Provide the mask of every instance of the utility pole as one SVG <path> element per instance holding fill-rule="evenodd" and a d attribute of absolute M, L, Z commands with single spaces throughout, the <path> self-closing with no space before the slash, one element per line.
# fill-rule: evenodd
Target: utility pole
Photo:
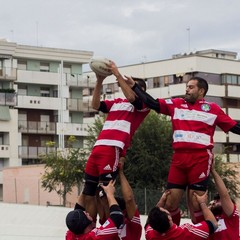
<path fill-rule="evenodd" d="M 191 48 L 190 43 L 190 28 L 189 26 L 186 30 L 188 31 L 188 51 L 189 53 Z"/>

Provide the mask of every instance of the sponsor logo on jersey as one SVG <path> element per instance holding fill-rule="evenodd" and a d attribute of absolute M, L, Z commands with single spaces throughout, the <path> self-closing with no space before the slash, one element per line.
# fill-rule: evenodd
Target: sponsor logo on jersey
<path fill-rule="evenodd" d="M 102 225 L 104 228 L 110 224 L 109 220 L 108 220 Z"/>
<path fill-rule="evenodd" d="M 172 100 L 171 99 L 167 99 L 164 101 L 168 104 L 173 104 Z"/>
<path fill-rule="evenodd" d="M 201 109 L 206 112 L 210 111 L 211 108 L 209 104 L 206 103 L 201 105 Z"/>
<path fill-rule="evenodd" d="M 188 105 L 186 104 L 181 104 L 181 107 L 186 108 L 188 108 Z"/>

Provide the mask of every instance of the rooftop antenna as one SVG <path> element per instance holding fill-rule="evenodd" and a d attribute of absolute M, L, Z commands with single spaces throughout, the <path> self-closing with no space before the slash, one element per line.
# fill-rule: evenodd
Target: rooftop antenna
<path fill-rule="evenodd" d="M 189 26 L 186 30 L 188 31 L 188 52 L 190 52 L 190 28 Z"/>
<path fill-rule="evenodd" d="M 10 31 L 12 36 L 10 37 L 12 37 L 11 41 L 14 42 L 14 30 L 12 30 Z"/>
<path fill-rule="evenodd" d="M 38 45 L 38 21 L 36 21 L 36 35 L 37 47 Z"/>
<path fill-rule="evenodd" d="M 147 56 L 145 55 L 143 56 L 142 57 L 143 71 L 143 78 L 145 78 L 145 64 L 147 60 Z"/>

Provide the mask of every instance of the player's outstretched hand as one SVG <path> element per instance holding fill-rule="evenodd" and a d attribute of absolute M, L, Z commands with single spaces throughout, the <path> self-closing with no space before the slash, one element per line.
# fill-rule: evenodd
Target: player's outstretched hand
<path fill-rule="evenodd" d="M 165 191 L 162 195 L 159 201 L 156 205 L 158 207 L 163 207 L 164 209 L 167 199 L 167 198 L 171 193 L 171 192 L 169 189 Z"/>
<path fill-rule="evenodd" d="M 96 73 L 97 74 L 95 74 L 98 82 L 103 82 L 103 81 L 106 77 L 107 76 L 103 76 Z"/>
<path fill-rule="evenodd" d="M 101 185 L 103 186 L 101 186 L 106 194 L 106 195 L 113 196 L 114 196 L 115 190 L 115 183 L 116 181 L 111 180 L 108 184 L 107 186 Z"/>

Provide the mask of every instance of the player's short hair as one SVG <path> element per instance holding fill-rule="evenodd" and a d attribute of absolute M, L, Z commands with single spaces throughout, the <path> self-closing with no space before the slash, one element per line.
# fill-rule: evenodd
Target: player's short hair
<path fill-rule="evenodd" d="M 165 233 L 170 227 L 170 225 L 169 220 L 167 212 L 163 211 L 158 207 L 155 207 L 151 209 L 148 215 L 148 218 L 147 223 L 156 231 L 160 233 Z"/>
<path fill-rule="evenodd" d="M 140 78 L 132 77 L 133 80 L 138 83 L 140 87 L 144 89 L 145 92 L 146 90 L 146 84 L 145 80 Z"/>
<path fill-rule="evenodd" d="M 78 235 L 83 233 L 85 228 L 91 224 L 93 222 L 89 220 L 84 212 L 80 209 L 76 209 L 74 210 L 69 212 L 66 217 L 66 224 L 69 230 L 75 234 Z"/>
<path fill-rule="evenodd" d="M 115 198 L 121 210 L 121 211 L 125 211 L 126 209 L 126 204 L 123 198 L 118 196 L 115 197 Z"/>
<path fill-rule="evenodd" d="M 204 91 L 204 96 L 207 94 L 208 90 L 208 82 L 204 79 L 200 77 L 195 76 L 197 77 L 192 77 L 188 80 L 190 81 L 191 80 L 197 80 L 198 83 L 197 84 L 198 88 L 201 88 L 199 89 L 203 88 L 205 92 Z"/>
<path fill-rule="evenodd" d="M 218 192 L 217 194 L 214 195 L 213 199 L 216 200 L 220 200 L 220 196 Z"/>

